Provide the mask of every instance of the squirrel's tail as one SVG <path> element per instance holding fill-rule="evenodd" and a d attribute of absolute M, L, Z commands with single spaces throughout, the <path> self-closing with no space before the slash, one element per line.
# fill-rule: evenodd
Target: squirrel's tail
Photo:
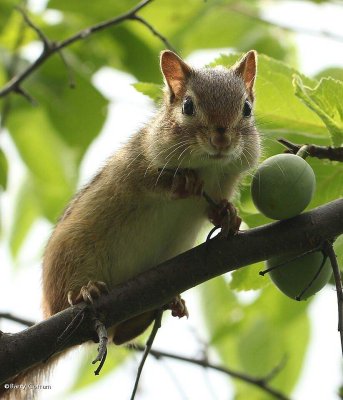
<path fill-rule="evenodd" d="M 44 397 L 43 391 L 51 388 L 49 381 L 50 374 L 57 361 L 67 353 L 67 351 L 63 351 L 63 352 L 52 356 L 50 359 L 43 363 L 38 364 L 20 373 L 12 379 L 10 379 L 6 382 L 0 385 L 0 400 L 31 400 L 36 399 L 40 392 Z"/>

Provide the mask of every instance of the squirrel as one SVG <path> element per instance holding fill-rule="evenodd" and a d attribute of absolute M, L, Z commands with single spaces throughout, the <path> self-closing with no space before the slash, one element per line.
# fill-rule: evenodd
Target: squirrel
<path fill-rule="evenodd" d="M 55 227 L 46 247 L 43 259 L 43 308 L 45 318 L 81 301 L 92 301 L 115 286 L 162 262 L 191 248 L 201 227 L 209 217 L 215 223 L 219 216 L 208 204 L 202 193 L 206 192 L 214 201 L 227 207 L 226 199 L 231 199 L 239 182 L 249 169 L 256 165 L 260 155 L 260 137 L 255 125 L 253 113 L 257 55 L 254 50 L 247 52 L 232 68 L 218 67 L 193 68 L 172 51 L 166 50 L 160 54 L 160 64 L 165 84 L 163 101 L 153 118 L 110 158 L 107 163 L 87 185 L 74 197 Z M 133 339 L 144 331 L 153 320 L 155 314 L 151 311 L 119 324 L 111 330 L 114 344 L 121 344 Z M 173 315 L 188 315 L 183 300 L 174 301 Z"/>

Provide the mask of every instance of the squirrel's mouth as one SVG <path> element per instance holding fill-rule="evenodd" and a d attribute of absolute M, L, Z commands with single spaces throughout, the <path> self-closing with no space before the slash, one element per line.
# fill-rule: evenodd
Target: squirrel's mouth
<path fill-rule="evenodd" d="M 208 155 L 210 159 L 220 160 L 222 159 L 226 159 L 228 155 L 224 153 L 218 153 L 216 154 L 210 154 Z"/>

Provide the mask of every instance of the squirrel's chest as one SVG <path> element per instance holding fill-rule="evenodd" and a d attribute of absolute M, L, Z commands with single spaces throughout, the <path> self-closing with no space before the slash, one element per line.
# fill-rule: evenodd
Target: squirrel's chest
<path fill-rule="evenodd" d="M 117 283 L 137 274 L 185 251 L 192 247 L 198 233 L 207 217 L 206 213 L 207 203 L 201 198 L 187 199 L 156 202 L 145 206 L 144 204 L 123 221 L 120 230 L 120 234 L 116 236 L 114 242 L 111 247 L 113 256 L 113 269 L 111 275 L 111 279 L 112 283 Z"/>

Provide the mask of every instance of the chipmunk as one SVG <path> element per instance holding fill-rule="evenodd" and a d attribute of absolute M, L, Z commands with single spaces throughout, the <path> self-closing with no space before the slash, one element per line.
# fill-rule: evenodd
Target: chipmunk
<path fill-rule="evenodd" d="M 43 305 L 45 318 L 81 301 L 91 301 L 116 285 L 133 277 L 146 270 L 191 248 L 201 227 L 207 219 L 216 220 L 215 212 L 208 204 L 202 195 L 204 190 L 218 205 L 224 199 L 230 199 L 243 175 L 258 162 L 260 151 L 260 138 L 255 126 L 253 111 L 257 56 L 255 51 L 249 51 L 233 67 L 193 68 L 171 51 L 163 51 L 159 59 L 165 83 L 164 99 L 154 117 L 109 159 L 107 163 L 90 182 L 73 199 L 58 222 L 46 246 L 43 261 Z M 151 311 L 113 327 L 113 343 L 120 344 L 132 340 L 146 329 L 155 317 Z M 188 314 L 180 300 L 174 311 L 179 317 Z"/>
<path fill-rule="evenodd" d="M 45 318 L 81 301 L 90 301 L 114 286 L 133 277 L 146 270 L 191 248 L 202 225 L 210 214 L 213 220 L 215 210 L 208 210 L 208 205 L 201 195 L 203 190 L 216 202 L 231 197 L 238 182 L 245 171 L 257 163 L 260 152 L 260 141 L 254 122 L 252 111 L 254 99 L 253 87 L 256 74 L 256 53 L 250 50 L 231 70 L 223 67 L 197 69 L 192 68 L 171 51 L 163 51 L 159 59 L 166 86 L 164 101 L 153 119 L 141 130 L 132 137 L 125 146 L 111 157 L 104 168 L 74 198 L 55 228 L 46 247 L 43 262 L 43 301 Z M 150 312 L 114 327 L 113 343 L 120 344 L 130 340 L 142 333 L 152 320 L 154 313 Z M 174 314 L 181 316 L 187 313 L 180 301 Z M 170 168 L 179 173 L 170 174 Z"/>

